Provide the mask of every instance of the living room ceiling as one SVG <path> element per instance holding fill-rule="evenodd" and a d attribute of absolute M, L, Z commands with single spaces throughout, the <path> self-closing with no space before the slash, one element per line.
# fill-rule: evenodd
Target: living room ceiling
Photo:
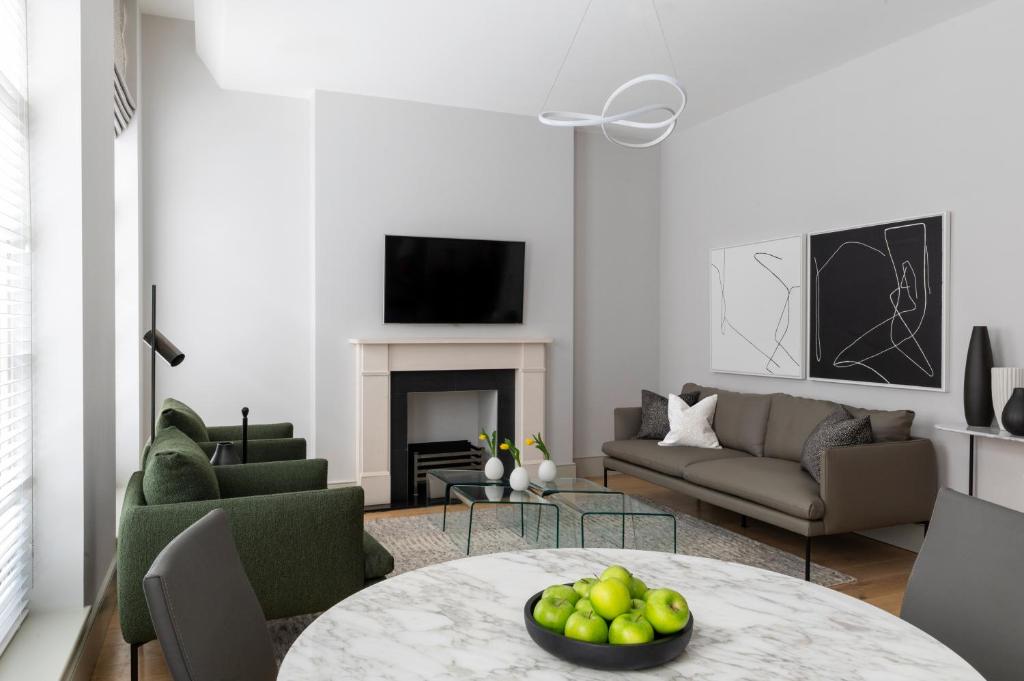
<path fill-rule="evenodd" d="M 291 96 L 307 96 L 316 89 L 534 116 L 540 109 L 587 4 L 587 0 L 198 0 L 187 0 L 140 0 L 143 12 L 196 20 L 197 51 L 222 88 Z M 979 0 L 658 0 L 658 7 L 675 66 L 691 100 L 679 125 L 690 126 L 992 1 Z M 645 0 L 594 0 L 546 108 L 598 111 L 609 93 L 623 81 L 648 71 L 671 71 L 652 6 Z"/>

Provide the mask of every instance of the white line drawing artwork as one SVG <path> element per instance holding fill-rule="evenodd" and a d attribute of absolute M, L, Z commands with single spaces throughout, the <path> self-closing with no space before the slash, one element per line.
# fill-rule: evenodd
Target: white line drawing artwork
<path fill-rule="evenodd" d="M 873 373 L 883 384 L 893 382 L 872 361 L 890 353 L 900 354 L 926 378 L 935 378 L 936 370 L 929 359 L 919 337 L 920 330 L 928 317 L 929 301 L 933 294 L 930 279 L 932 265 L 927 226 L 923 221 L 887 227 L 884 232 L 885 251 L 862 241 L 844 241 L 823 261 L 813 256 L 814 318 L 813 344 L 816 362 L 823 362 L 820 313 L 822 302 L 821 275 L 844 249 L 866 249 L 889 261 L 893 277 L 893 288 L 887 296 L 892 313 L 861 333 L 833 356 L 824 361 L 839 369 L 861 367 Z M 913 230 L 919 233 L 908 238 L 907 234 Z"/>
<path fill-rule="evenodd" d="M 768 242 L 711 250 L 711 321 L 712 369 L 716 371 L 759 374 L 791 378 L 803 378 L 802 324 L 803 306 L 803 237 L 791 237 Z"/>

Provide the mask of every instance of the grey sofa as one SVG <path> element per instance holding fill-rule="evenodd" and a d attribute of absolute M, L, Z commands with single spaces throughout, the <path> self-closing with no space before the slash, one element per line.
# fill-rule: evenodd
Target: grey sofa
<path fill-rule="evenodd" d="M 655 440 L 635 439 L 641 423 L 640 407 L 615 409 L 615 440 L 603 443 L 605 483 L 609 470 L 625 473 L 738 513 L 792 531 L 805 537 L 805 577 L 809 579 L 812 537 L 914 523 L 928 523 L 938 490 L 937 465 L 933 444 L 928 440 L 909 437 L 914 412 L 869 410 L 847 407 L 855 416 L 869 415 L 872 427 L 874 443 L 829 449 L 823 454 L 820 485 L 799 465 L 803 443 L 817 424 L 837 407 L 836 403 L 787 395 L 738 393 L 687 383 L 681 392 L 699 391 L 701 399 L 713 394 L 719 395 L 713 426 L 723 448 L 659 447 Z"/>

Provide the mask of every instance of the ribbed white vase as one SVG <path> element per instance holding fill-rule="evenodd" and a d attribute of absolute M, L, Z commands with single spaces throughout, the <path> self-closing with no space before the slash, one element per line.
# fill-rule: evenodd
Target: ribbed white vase
<path fill-rule="evenodd" d="M 992 399 L 996 417 L 1001 430 L 1005 430 L 1002 421 L 1002 412 L 1014 389 L 1018 387 L 1024 387 L 1024 368 L 1016 367 L 995 367 L 991 369 L 992 382 Z"/>

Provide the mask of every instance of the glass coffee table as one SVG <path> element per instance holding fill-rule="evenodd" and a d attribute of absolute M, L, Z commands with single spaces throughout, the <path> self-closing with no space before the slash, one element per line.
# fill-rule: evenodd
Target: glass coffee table
<path fill-rule="evenodd" d="M 453 484 L 448 487 L 447 500 L 442 513 L 442 530 L 458 543 L 464 534 L 466 555 L 471 555 L 474 521 L 474 516 L 478 506 L 495 506 L 495 520 L 499 526 L 517 531 L 520 537 L 537 546 L 542 546 L 551 533 L 547 528 L 553 528 L 554 533 L 553 540 L 547 542 L 555 549 L 559 546 L 560 506 L 530 491 L 516 491 L 505 485 L 471 483 L 467 484 Z M 454 513 L 449 521 L 448 503 L 456 501 L 467 507 L 464 512 Z"/>

